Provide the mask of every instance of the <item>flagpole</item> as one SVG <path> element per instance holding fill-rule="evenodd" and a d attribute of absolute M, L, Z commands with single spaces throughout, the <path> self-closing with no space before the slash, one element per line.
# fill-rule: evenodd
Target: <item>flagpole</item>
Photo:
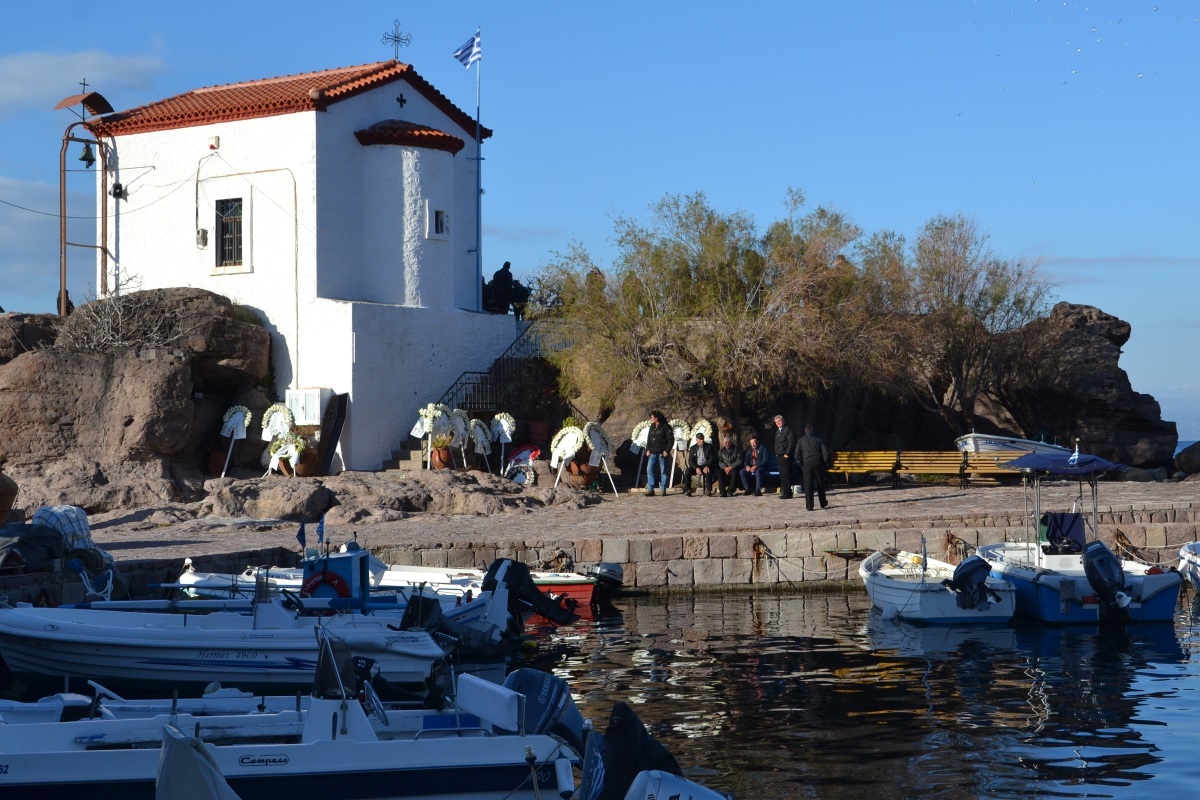
<path fill-rule="evenodd" d="M 482 284 L 483 280 L 482 259 L 482 184 L 481 179 L 482 165 L 480 99 L 482 60 L 481 56 L 475 63 L 477 80 L 475 129 L 477 172 L 476 203 L 476 246 L 477 276 L 475 281 L 477 297 L 477 310 L 482 310 Z M 477 28 L 476 36 L 481 49 L 481 29 Z"/>

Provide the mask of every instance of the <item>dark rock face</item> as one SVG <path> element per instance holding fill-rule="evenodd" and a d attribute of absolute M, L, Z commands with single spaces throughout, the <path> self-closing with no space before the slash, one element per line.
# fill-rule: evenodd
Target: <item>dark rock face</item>
<path fill-rule="evenodd" d="M 57 316 L 49 314 L 0 313 L 0 364 L 7 363 L 21 354 L 50 344 L 54 341 L 57 331 Z"/>
<path fill-rule="evenodd" d="M 1196 442 L 1180 451 L 1175 457 L 1174 462 L 1177 469 L 1189 474 L 1193 474 L 1200 473 L 1200 442 Z"/>
<path fill-rule="evenodd" d="M 195 468 L 203 459 L 203 448 L 213 435 L 196 433 L 198 421 L 219 431 L 222 396 L 233 397 L 261 379 L 268 370 L 270 338 L 266 328 L 237 320 L 230 300 L 209 292 L 192 289 L 171 289 L 145 293 L 164 313 L 181 311 L 187 337 L 175 347 L 131 349 L 108 353 L 81 353 L 54 347 L 24 351 L 28 340 L 45 344 L 44 331 L 55 329 L 57 318 L 50 314 L 22 322 L 23 333 L 8 340 L 21 343 L 20 351 L 0 367 L 0 418 L 5 420 L 6 471 L 21 484 L 20 504 L 31 507 L 61 502 L 81 506 L 91 512 L 181 499 L 179 482 L 171 477 L 180 463 Z M 236 451 L 244 463 L 256 465 L 263 444 L 252 439 Z M 207 411 L 198 419 L 197 402 Z M 5 354 L 0 336 L 0 361 Z"/>

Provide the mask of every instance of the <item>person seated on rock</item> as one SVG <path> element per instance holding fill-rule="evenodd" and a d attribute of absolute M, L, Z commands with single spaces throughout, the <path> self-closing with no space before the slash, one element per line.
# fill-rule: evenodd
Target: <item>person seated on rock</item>
<path fill-rule="evenodd" d="M 688 468 L 685 472 L 684 481 L 685 494 L 692 497 L 694 493 L 691 484 L 692 476 L 696 477 L 698 482 L 702 485 L 704 494 L 708 495 L 712 489 L 713 480 L 718 470 L 716 455 L 711 444 L 706 442 L 703 433 L 695 434 L 696 443 L 689 448 Z"/>

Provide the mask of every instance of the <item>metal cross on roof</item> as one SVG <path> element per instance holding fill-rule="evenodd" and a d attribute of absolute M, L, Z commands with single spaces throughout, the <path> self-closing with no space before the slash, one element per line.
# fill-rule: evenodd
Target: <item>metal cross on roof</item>
<path fill-rule="evenodd" d="M 398 19 L 393 22 L 393 29 L 384 33 L 381 40 L 383 44 L 389 44 L 394 46 L 394 58 L 398 61 L 400 47 L 407 46 L 411 43 L 411 34 L 403 33 L 400 29 L 400 25 Z"/>

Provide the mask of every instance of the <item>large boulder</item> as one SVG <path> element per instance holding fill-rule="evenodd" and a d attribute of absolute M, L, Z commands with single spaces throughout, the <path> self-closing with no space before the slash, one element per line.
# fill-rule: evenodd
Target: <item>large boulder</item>
<path fill-rule="evenodd" d="M 185 499 L 174 476 L 199 465 L 214 447 L 208 434 L 197 431 L 197 404 L 204 408 L 203 425 L 218 430 L 221 398 L 254 398 L 264 408 L 266 396 L 252 387 L 268 373 L 270 336 L 264 327 L 241 317 L 227 298 L 197 289 L 169 289 L 129 295 L 142 315 L 174 320 L 182 335 L 165 346 L 128 347 L 111 351 L 82 350 L 66 346 L 60 329 L 56 345 L 22 352 L 0 366 L 0 417 L 6 421 L 4 448 L 8 472 L 21 486 L 20 502 L 28 507 L 57 503 L 80 505 L 90 512 Z M 246 462 L 256 464 L 262 442 L 244 445 L 237 451 Z M 28 322 L 26 333 L 11 339 L 23 343 L 42 327 Z M 65 325 L 82 325 L 87 321 L 78 308 Z"/>
<path fill-rule="evenodd" d="M 52 314 L 0 313 L 0 364 L 7 363 L 23 353 L 52 344 L 57 334 L 58 315 Z"/>
<path fill-rule="evenodd" d="M 1196 442 L 1185 448 L 1175 455 L 1174 464 L 1181 471 L 1190 474 L 1200 473 L 1200 442 Z"/>

